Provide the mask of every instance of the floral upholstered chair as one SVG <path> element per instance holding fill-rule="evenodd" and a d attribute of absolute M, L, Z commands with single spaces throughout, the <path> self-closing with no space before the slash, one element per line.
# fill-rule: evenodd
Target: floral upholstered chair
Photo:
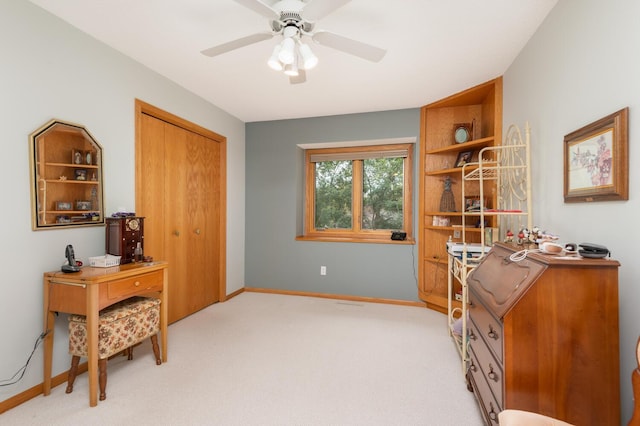
<path fill-rule="evenodd" d="M 106 399 L 107 365 L 108 358 L 124 351 L 130 361 L 132 358 L 132 347 L 147 338 L 151 339 L 157 366 L 162 363 L 157 340 L 160 318 L 160 299 L 141 297 L 132 297 L 110 306 L 100 311 L 98 337 L 98 355 L 100 400 Z M 66 393 L 72 393 L 80 358 L 87 356 L 87 340 L 86 317 L 81 315 L 69 315 L 69 352 L 72 356 L 71 366 L 69 372 Z"/>

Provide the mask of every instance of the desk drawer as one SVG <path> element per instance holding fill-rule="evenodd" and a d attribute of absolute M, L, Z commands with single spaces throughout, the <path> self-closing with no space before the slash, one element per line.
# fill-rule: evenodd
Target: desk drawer
<path fill-rule="evenodd" d="M 108 288 L 107 293 L 109 299 L 121 299 L 148 292 L 158 291 L 162 291 L 162 286 L 163 274 L 161 270 L 149 273 L 111 282 L 108 283 Z"/>
<path fill-rule="evenodd" d="M 473 355 L 473 364 L 476 369 L 474 373 L 481 376 L 486 382 L 496 400 L 502 405 L 504 400 L 503 395 L 503 376 L 502 365 L 498 363 L 483 342 L 478 343 L 474 342 L 469 345 L 470 351 Z M 477 333 L 475 329 L 475 324 L 471 323 L 470 327 L 470 331 Z"/>
<path fill-rule="evenodd" d="M 483 416 L 487 425 L 498 425 L 498 414 L 502 409 L 502 405 L 495 398 L 480 367 L 479 368 L 480 363 L 471 349 L 470 354 L 470 366 L 467 374 L 473 388 L 477 399 L 480 405 Z"/>
<path fill-rule="evenodd" d="M 472 289 L 469 293 L 470 303 L 469 314 L 472 320 L 475 324 L 477 328 L 477 335 L 482 337 L 491 349 L 499 362 L 503 362 L 503 339 L 502 324 L 493 317 L 476 295 Z"/>

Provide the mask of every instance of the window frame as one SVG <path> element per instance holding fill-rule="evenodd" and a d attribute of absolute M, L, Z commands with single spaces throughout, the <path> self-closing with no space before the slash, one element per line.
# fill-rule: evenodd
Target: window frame
<path fill-rule="evenodd" d="M 361 146 L 305 149 L 305 186 L 304 235 L 297 237 L 297 240 L 343 242 L 354 242 L 400 244 L 414 244 L 413 229 L 413 159 L 414 143 L 409 143 L 396 144 L 372 145 Z M 365 154 L 375 152 L 387 152 L 400 150 L 407 150 L 407 156 L 403 158 L 403 229 L 391 230 L 374 230 L 362 229 L 363 173 L 363 160 L 353 160 L 352 181 L 352 229 L 315 229 L 315 163 L 311 161 L 311 155 L 355 154 Z M 391 231 L 399 231 L 406 232 L 407 236 L 405 240 L 391 240 Z"/>

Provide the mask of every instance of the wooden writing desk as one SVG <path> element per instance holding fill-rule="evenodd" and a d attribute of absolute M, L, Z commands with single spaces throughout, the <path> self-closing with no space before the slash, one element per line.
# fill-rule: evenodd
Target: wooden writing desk
<path fill-rule="evenodd" d="M 52 358 L 53 352 L 55 312 L 85 315 L 87 320 L 87 329 L 89 392 L 90 406 L 97 406 L 98 378 L 98 319 L 100 310 L 117 302 L 133 296 L 149 294 L 161 299 L 160 314 L 161 348 L 163 362 L 167 362 L 168 275 L 168 263 L 163 261 L 145 263 L 133 263 L 107 268 L 83 267 L 79 273 L 65 273 L 58 271 L 44 273 L 44 330 L 49 331 L 44 340 L 44 373 L 43 392 L 45 396 L 51 393 Z"/>

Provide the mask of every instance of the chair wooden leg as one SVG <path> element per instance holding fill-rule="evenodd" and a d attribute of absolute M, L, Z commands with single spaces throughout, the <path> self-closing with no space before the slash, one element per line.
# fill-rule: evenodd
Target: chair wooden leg
<path fill-rule="evenodd" d="M 158 342 L 157 334 L 156 334 L 152 336 L 151 335 L 151 339 L 153 351 L 156 359 L 156 363 L 157 365 L 161 365 L 162 363 Z"/>
<path fill-rule="evenodd" d="M 77 375 L 78 365 L 80 360 L 80 356 L 72 356 L 71 366 L 68 373 L 68 382 L 67 387 L 65 392 L 70 394 L 73 390 L 73 386 L 75 379 Z"/>
<path fill-rule="evenodd" d="M 99 359 L 98 363 L 99 371 L 99 385 L 100 391 L 99 400 L 106 400 L 107 371 L 107 358 Z"/>

